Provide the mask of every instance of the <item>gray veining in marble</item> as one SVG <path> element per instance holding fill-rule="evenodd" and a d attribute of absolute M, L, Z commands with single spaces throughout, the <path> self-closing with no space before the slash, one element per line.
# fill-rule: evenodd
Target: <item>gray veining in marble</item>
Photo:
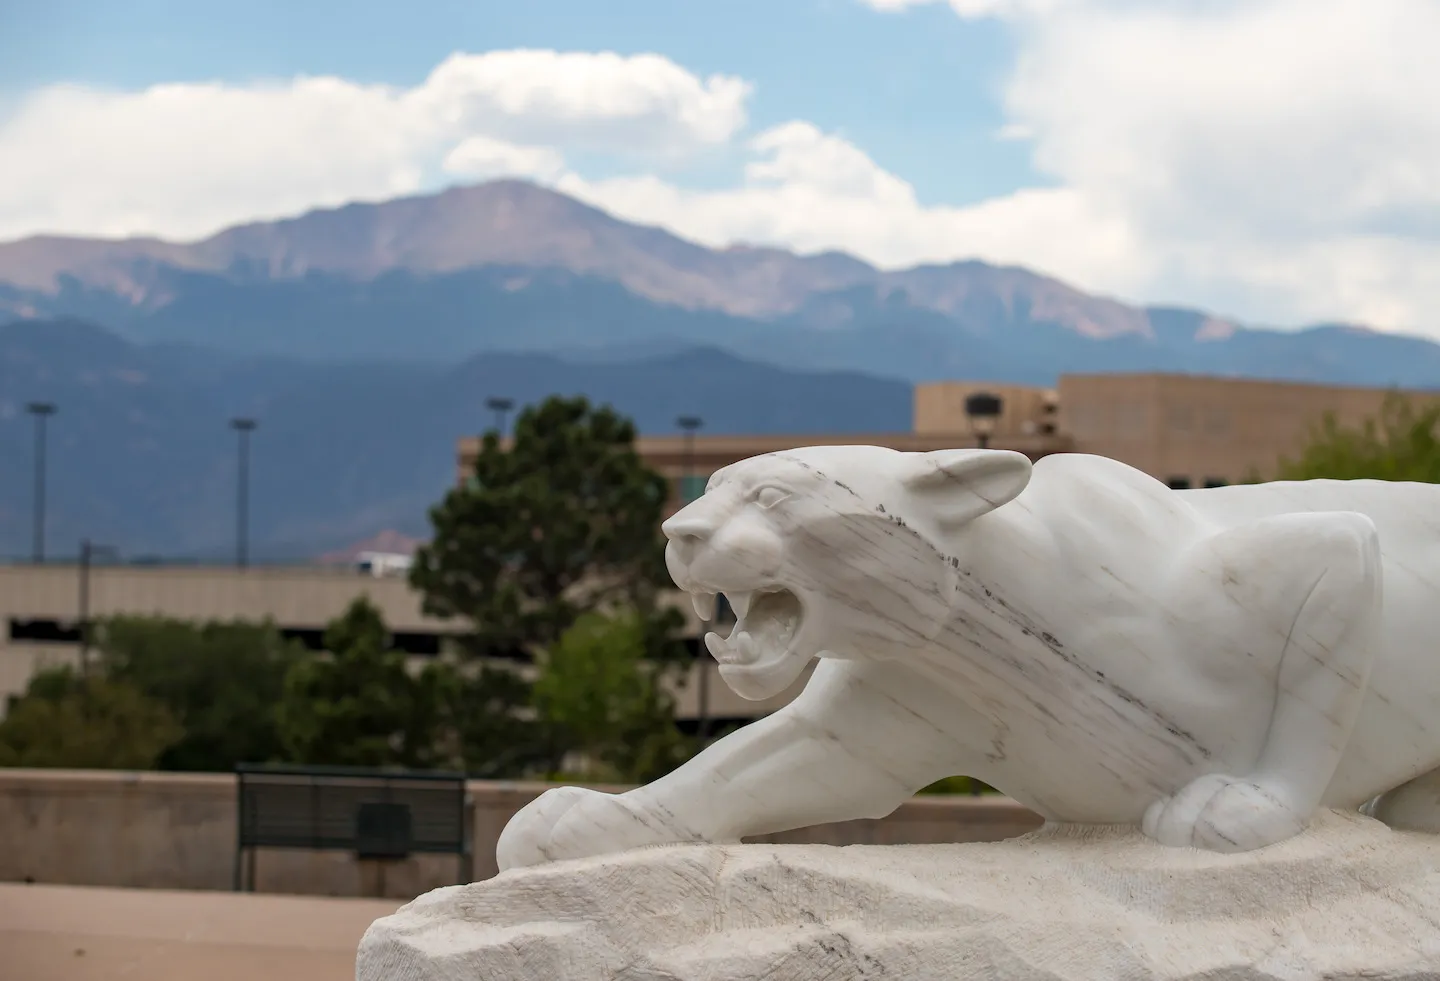
<path fill-rule="evenodd" d="M 668 570 L 706 613 L 723 592 L 739 617 L 731 636 L 705 638 L 726 682 L 741 696 L 758 700 L 781 692 L 816 656 L 821 660 L 802 694 L 791 705 L 720 740 L 672 774 L 620 796 L 567 787 L 551 791 L 515 815 L 499 841 L 501 869 L 667 842 L 726 841 L 818 823 L 885 816 L 934 779 L 957 774 L 976 776 L 1056 822 L 1135 825 L 1161 844 L 1239 853 L 1291 838 L 1322 808 L 1361 809 L 1398 828 L 1440 829 L 1440 486 L 1374 481 L 1306 481 L 1175 491 L 1131 467 L 1097 456 L 1061 453 L 1033 464 L 1021 454 L 991 449 L 907 453 L 871 446 L 804 448 L 747 459 L 714 474 L 705 494 L 665 522 Z"/>

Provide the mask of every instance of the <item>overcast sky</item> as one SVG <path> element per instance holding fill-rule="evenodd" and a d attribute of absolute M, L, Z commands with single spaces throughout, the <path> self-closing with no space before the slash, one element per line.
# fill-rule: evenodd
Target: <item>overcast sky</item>
<path fill-rule="evenodd" d="M 840 248 L 887 267 L 968 258 L 1019 264 L 1128 300 L 1196 306 L 1263 325 L 1343 320 L 1440 335 L 1440 0 L 732 0 L 704 5 L 693 0 L 250 0 L 242 5 L 180 0 L 0 0 L 0 240 L 40 232 L 197 238 L 236 222 L 512 175 L 548 184 L 628 219 L 659 225 L 707 244 L 766 243 L 807 251 Z"/>

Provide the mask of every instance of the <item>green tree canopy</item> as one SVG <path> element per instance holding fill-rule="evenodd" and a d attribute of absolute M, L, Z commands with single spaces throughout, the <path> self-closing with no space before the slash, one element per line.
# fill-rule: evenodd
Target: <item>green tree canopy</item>
<path fill-rule="evenodd" d="M 454 680 L 443 663 L 433 663 L 417 674 L 408 669 L 404 652 L 392 649 L 390 633 L 378 609 L 365 597 L 355 600 L 343 615 L 328 625 L 324 641 L 327 654 L 303 659 L 292 665 L 285 679 L 277 716 L 286 759 L 297 763 L 330 765 L 423 767 L 448 764 L 450 760 L 439 724 L 440 708 Z"/>
<path fill-rule="evenodd" d="M 43 670 L 32 677 L 25 694 L 12 700 L 4 720 L 0 722 L 0 767 L 46 767 L 141 770 L 154 768 L 164 752 L 184 736 L 183 728 L 164 706 L 132 685 L 96 675 L 82 677 L 70 667 Z"/>
<path fill-rule="evenodd" d="M 1356 479 L 1370 478 L 1397 481 L 1440 482 L 1440 442 L 1436 431 L 1440 418 L 1440 401 L 1419 405 L 1398 393 L 1392 393 L 1385 401 L 1379 414 L 1357 427 L 1342 427 L 1332 413 L 1325 416 L 1297 457 L 1280 461 L 1275 479 L 1296 480 L 1317 478 Z"/>
<path fill-rule="evenodd" d="M 651 610 L 656 590 L 668 584 L 659 529 L 667 494 L 667 481 L 640 458 L 634 448 L 635 426 L 608 406 L 594 407 L 584 398 L 553 397 L 520 413 L 514 428 L 513 446 L 504 447 L 493 430 L 484 437 L 471 480 L 451 490 L 431 512 L 433 540 L 418 550 L 409 578 L 432 616 L 468 618 L 474 627 L 468 643 L 473 653 L 492 656 L 549 647 L 584 613 L 611 605 Z"/>
<path fill-rule="evenodd" d="M 650 641 L 645 620 L 633 611 L 611 616 L 591 612 L 579 618 L 540 659 L 540 668 L 534 687 L 534 703 L 542 721 L 554 727 L 580 765 L 577 776 L 588 779 L 646 782 L 667 772 L 684 760 L 692 748 L 674 725 L 674 703 L 662 684 L 667 666 L 646 656 Z"/>
<path fill-rule="evenodd" d="M 272 624 L 235 622 L 200 624 L 160 617 L 124 616 L 101 621 L 96 632 L 102 672 L 109 679 L 129 685 L 164 706 L 183 728 L 183 735 L 164 750 L 157 762 L 162 769 L 219 772 L 231 771 L 237 763 L 277 760 L 283 751 L 274 716 L 289 668 L 307 655 L 299 644 L 284 639 Z"/>
<path fill-rule="evenodd" d="M 440 727 L 453 740 L 459 763 L 469 775 L 481 779 L 514 779 L 554 772 L 567 749 L 559 732 L 536 717 L 530 705 L 532 685 L 518 670 L 519 665 L 487 663 L 473 660 L 450 669 L 448 683 L 440 689 Z"/>
<path fill-rule="evenodd" d="M 636 454 L 634 425 L 608 406 L 594 406 L 584 398 L 554 397 L 520 412 L 509 446 L 493 431 L 485 435 L 469 481 L 452 489 L 430 513 L 433 539 L 418 550 L 409 578 L 431 616 L 468 620 L 463 646 L 470 658 L 447 693 L 447 712 L 468 770 L 478 775 L 511 777 L 554 770 L 568 748 L 565 728 L 533 711 L 532 684 L 510 666 L 515 656 L 540 658 L 587 612 L 620 609 L 636 611 L 647 658 L 666 665 L 689 660 L 675 633 L 684 620 L 677 611 L 657 606 L 658 591 L 669 586 L 659 528 L 668 494 L 667 481 Z"/>

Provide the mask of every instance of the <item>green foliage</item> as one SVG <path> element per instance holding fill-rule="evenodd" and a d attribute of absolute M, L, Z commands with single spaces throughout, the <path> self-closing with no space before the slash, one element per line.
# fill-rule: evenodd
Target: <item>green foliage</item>
<path fill-rule="evenodd" d="M 1297 480 L 1317 478 L 1356 479 L 1366 478 L 1399 481 L 1440 482 L 1440 441 L 1435 433 L 1440 417 L 1440 402 L 1418 406 L 1398 393 L 1392 393 L 1384 403 L 1378 417 L 1366 420 L 1361 426 L 1350 428 L 1340 426 L 1333 415 L 1327 415 L 1312 433 L 1310 441 L 1295 459 L 1281 460 L 1277 468 L 1276 479 Z"/>
<path fill-rule="evenodd" d="M 452 669 L 443 662 L 434 662 L 415 675 L 408 670 L 404 652 L 391 649 L 389 632 L 378 609 L 365 597 L 355 600 L 343 615 L 329 625 L 325 635 L 326 655 L 306 658 L 292 665 L 285 679 L 276 719 L 287 760 L 295 763 L 376 767 L 393 766 L 420 768 L 449 763 L 439 727 L 440 711 L 456 681 Z"/>
<path fill-rule="evenodd" d="M 930 795 L 948 795 L 963 794 L 968 795 L 997 793 L 988 785 L 971 777 L 961 776 L 952 776 L 937 781 L 920 790 L 919 794 Z"/>
<path fill-rule="evenodd" d="M 469 775 L 481 779 L 512 779 L 552 772 L 565 752 L 552 727 L 545 725 L 530 708 L 531 684 L 510 664 L 466 663 L 451 670 L 454 683 L 445 688 L 440 709 L 441 726 L 454 742 L 460 765 Z"/>
<path fill-rule="evenodd" d="M 118 617 L 99 622 L 96 634 L 102 672 L 109 680 L 127 684 L 165 707 L 184 729 L 183 735 L 162 753 L 157 764 L 167 770 L 224 772 L 243 762 L 266 762 L 281 758 L 282 747 L 274 713 L 290 667 L 307 655 L 301 646 L 284 639 L 272 625 L 237 622 L 197 624 L 160 617 Z"/>
<path fill-rule="evenodd" d="M 453 490 L 429 513 L 434 530 L 432 541 L 418 550 L 409 580 L 423 594 L 425 612 L 438 617 L 467 617 L 474 627 L 467 646 L 476 655 L 502 656 L 520 650 L 544 649 L 555 642 L 584 612 L 616 605 L 650 611 L 657 589 L 667 585 L 659 525 L 668 491 L 665 479 L 646 465 L 634 449 L 635 426 L 607 406 L 595 408 L 584 398 L 553 397 L 520 413 L 516 422 L 512 447 L 503 449 L 495 432 L 486 433 L 471 481 Z"/>
<path fill-rule="evenodd" d="M 165 751 L 185 735 L 181 726 L 165 707 L 130 684 L 98 676 L 83 677 L 67 667 L 38 672 L 31 680 L 25 694 L 12 700 L 4 720 L 0 722 L 0 766 L 129 769 L 153 769 Z"/>
<path fill-rule="evenodd" d="M 584 779 L 642 783 L 670 771 L 687 757 L 693 748 L 674 725 L 674 704 L 661 683 L 666 666 L 646 656 L 655 629 L 639 613 L 629 612 L 613 616 L 591 613 L 580 617 L 543 656 L 534 686 L 534 704 L 541 719 L 562 735 L 563 743 L 580 761 L 579 773 Z"/>
<path fill-rule="evenodd" d="M 462 643 L 472 660 L 447 692 L 446 716 L 457 737 L 466 768 L 476 775 L 513 777 L 554 771 L 576 738 L 587 741 L 587 756 L 603 741 L 604 765 L 632 774 L 667 769 L 678 752 L 639 708 L 620 713 L 622 730 L 597 737 L 593 718 L 566 696 L 552 669 L 543 697 L 518 673 L 497 663 L 520 652 L 540 658 L 590 612 L 621 609 L 637 611 L 627 643 L 638 643 L 644 662 L 661 670 L 689 660 L 675 634 L 684 617 L 656 605 L 657 592 L 669 585 L 659 527 L 668 493 L 667 482 L 634 452 L 635 426 L 608 406 L 594 407 L 586 399 L 554 397 L 519 413 L 510 446 L 503 448 L 496 432 L 485 435 L 470 482 L 451 490 L 430 515 L 434 532 L 430 543 L 418 550 L 410 577 L 429 615 L 468 620 L 471 630 Z M 552 714 L 527 712 L 542 700 Z M 661 701 L 654 701 L 645 711 L 661 713 Z M 571 657 L 574 642 L 558 656 Z M 628 664 L 640 663 L 628 648 Z"/>

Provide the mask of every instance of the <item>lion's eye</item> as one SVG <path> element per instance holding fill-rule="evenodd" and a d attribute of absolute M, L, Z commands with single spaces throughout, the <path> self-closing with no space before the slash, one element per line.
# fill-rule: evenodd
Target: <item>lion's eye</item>
<path fill-rule="evenodd" d="M 766 486 L 759 489 L 754 496 L 760 507 L 768 509 L 777 505 L 790 497 L 789 492 L 780 487 L 772 486 Z"/>

